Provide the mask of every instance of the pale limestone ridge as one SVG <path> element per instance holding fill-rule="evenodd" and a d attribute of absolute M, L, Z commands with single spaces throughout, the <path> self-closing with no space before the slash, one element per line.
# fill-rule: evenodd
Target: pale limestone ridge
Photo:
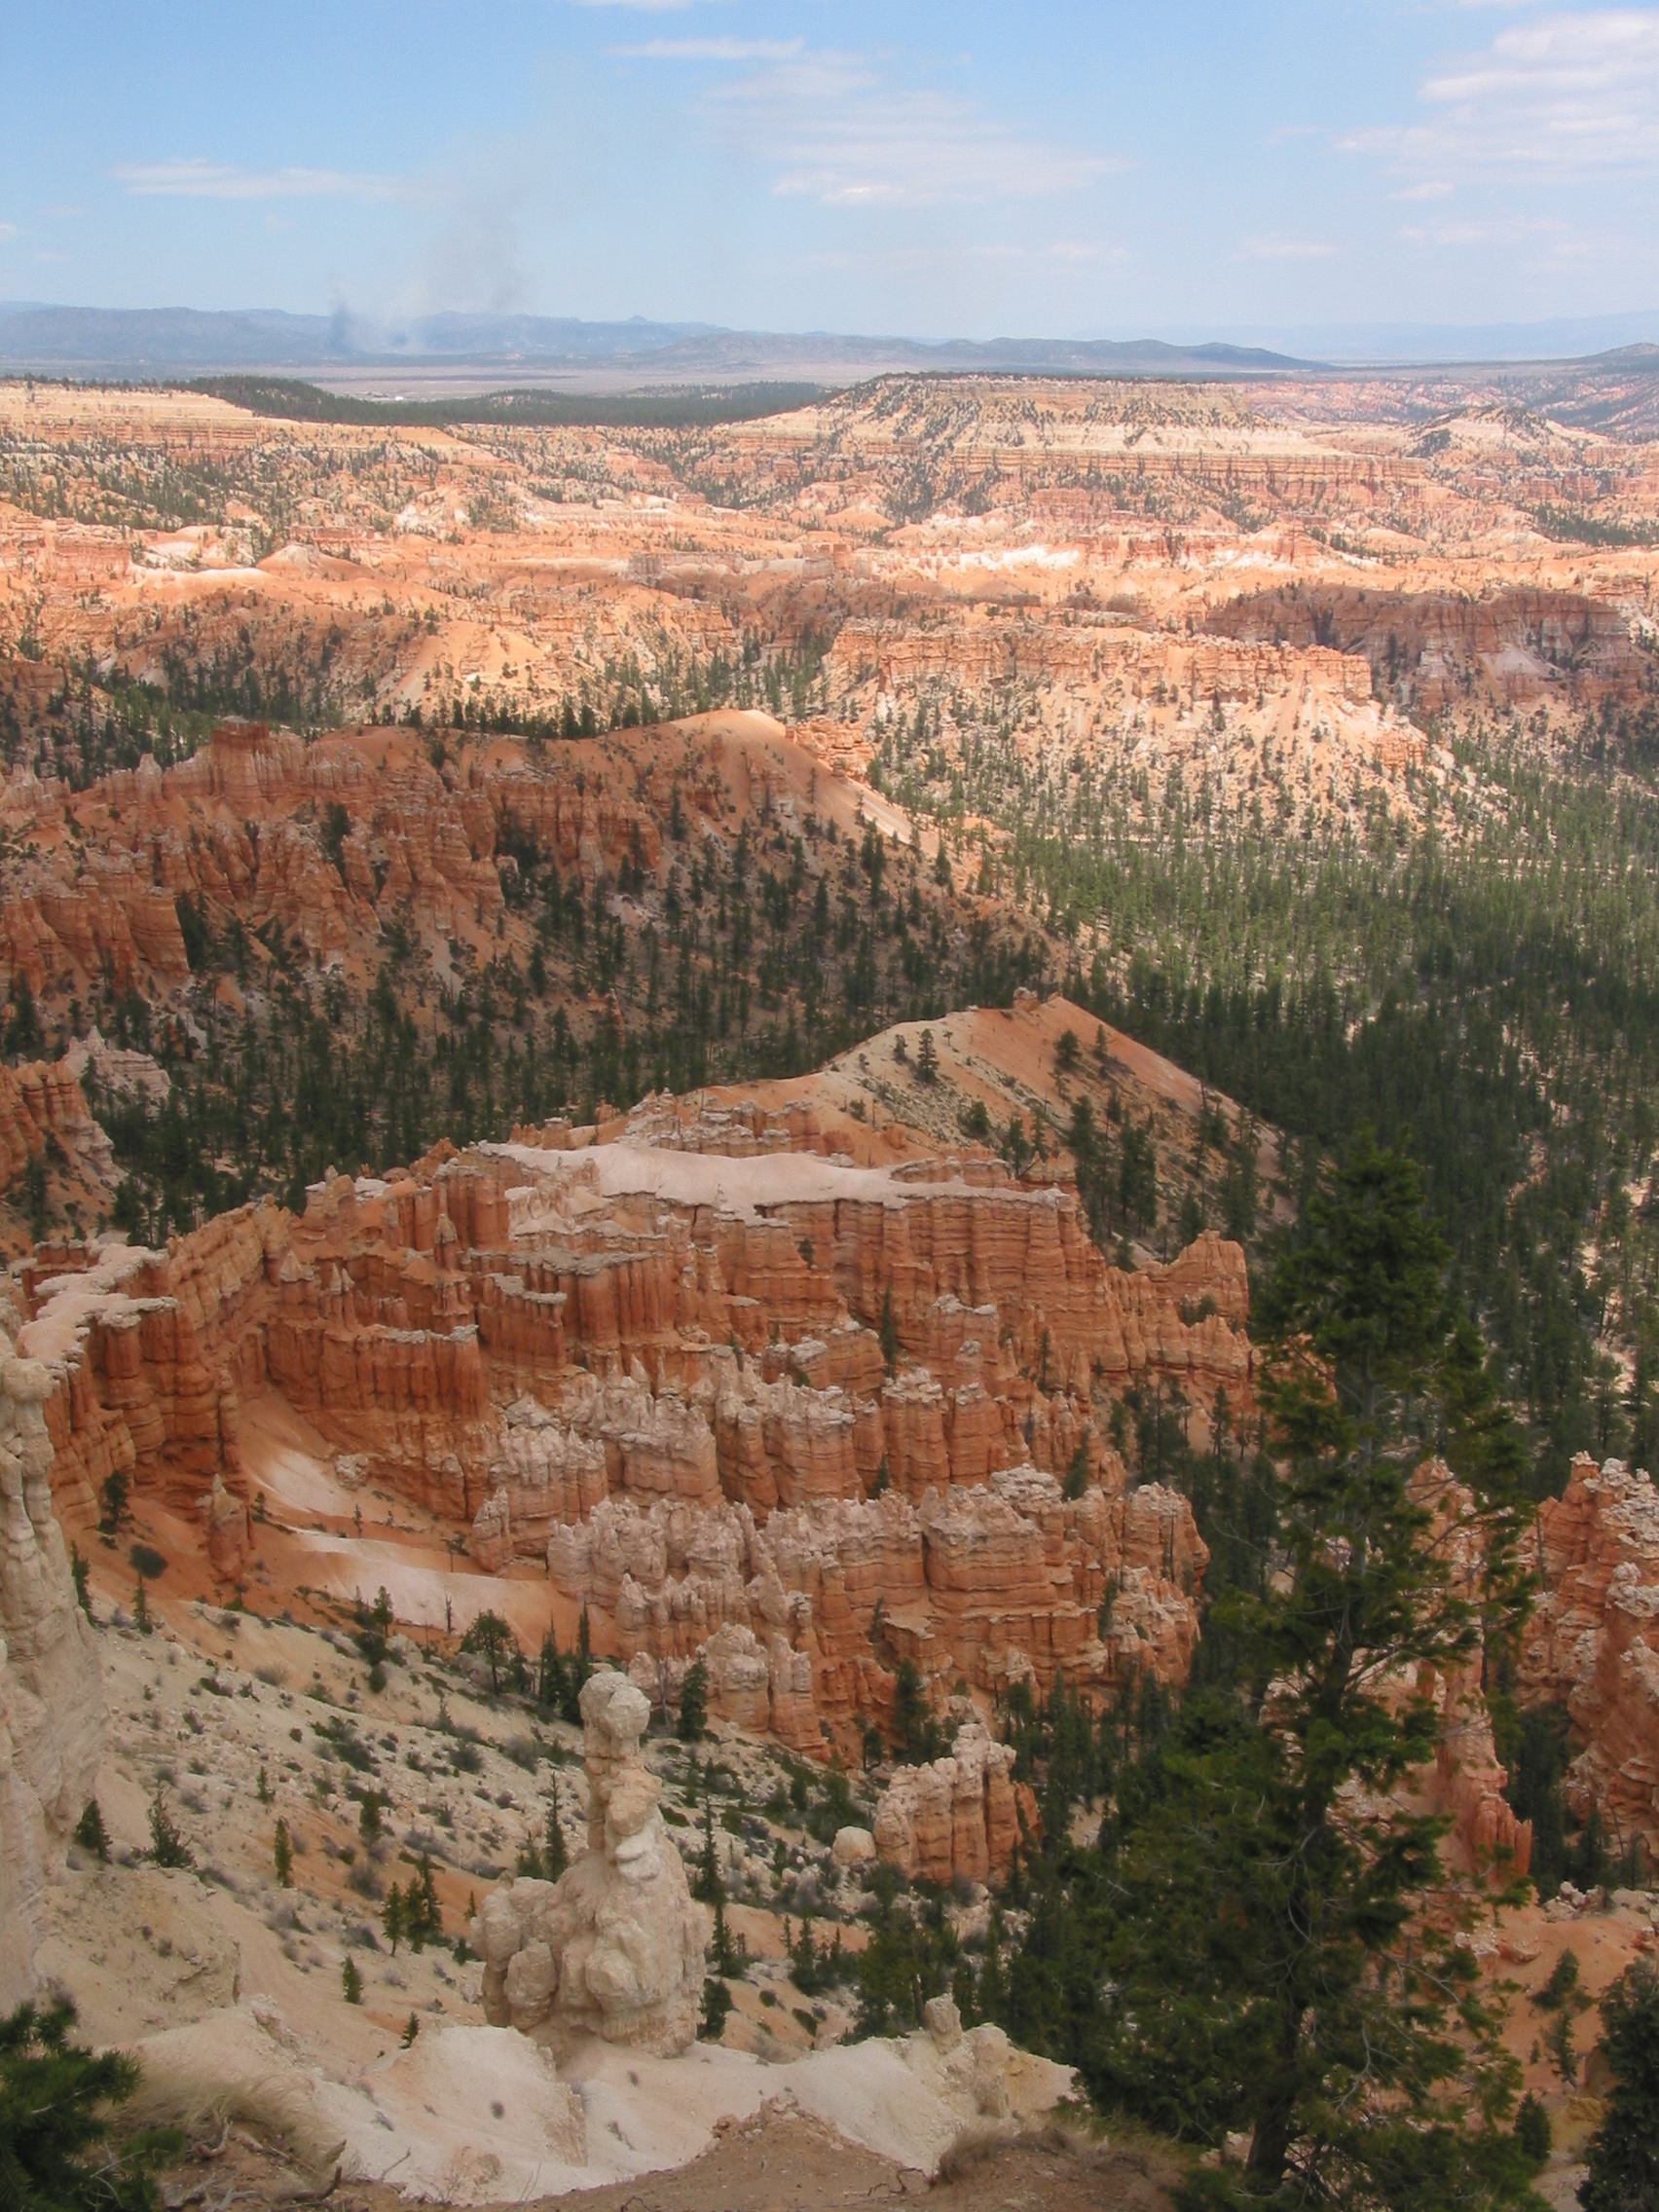
<path fill-rule="evenodd" d="M 0 2012 L 11 2009 L 32 1990 L 43 1895 L 53 1858 L 60 1853 L 90 1795 L 102 1751 L 103 1708 L 97 1664 L 88 1624 L 77 1601 L 60 1530 L 53 1515 L 50 1478 L 54 1456 L 43 1414 L 53 1379 L 39 1362 L 17 1358 L 10 1340 L 0 1333 Z"/>

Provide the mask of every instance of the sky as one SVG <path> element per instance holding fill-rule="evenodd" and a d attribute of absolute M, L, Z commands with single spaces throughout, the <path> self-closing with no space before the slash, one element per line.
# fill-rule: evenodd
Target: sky
<path fill-rule="evenodd" d="M 1264 336 L 1344 324 L 1531 322 L 1659 310 L 1659 8 L 1544 7 L 1493 0 L 416 0 L 251 7 L 16 0 L 1 9 L 0 298 L 109 307 L 281 308 L 391 322 L 446 308 L 940 337 Z"/>

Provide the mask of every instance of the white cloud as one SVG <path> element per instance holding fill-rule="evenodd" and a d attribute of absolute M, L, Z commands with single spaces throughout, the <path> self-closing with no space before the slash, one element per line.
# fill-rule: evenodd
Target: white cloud
<path fill-rule="evenodd" d="M 366 201 L 405 201 L 420 197 L 417 186 L 397 177 L 294 166 L 264 172 L 196 157 L 173 157 L 150 163 L 121 165 L 109 173 L 132 195 L 240 201 L 339 198 Z"/>
<path fill-rule="evenodd" d="M 0 222 L 0 240 L 8 240 L 17 236 L 17 226 L 8 222 Z"/>
<path fill-rule="evenodd" d="M 1250 260 L 1321 260 L 1336 257 L 1338 247 L 1325 241 L 1273 235 L 1243 239 L 1235 258 Z"/>
<path fill-rule="evenodd" d="M 1404 241 L 1448 247 L 1486 248 L 1496 246 L 1528 248 L 1556 255 L 1570 244 L 1576 253 L 1581 245 L 1566 223 L 1552 216 L 1528 216 L 1510 213 L 1488 216 L 1458 217 L 1439 216 L 1428 222 L 1402 227 L 1396 235 Z"/>
<path fill-rule="evenodd" d="M 729 61 L 733 62 L 756 60 L 777 61 L 793 58 L 801 52 L 803 42 L 799 39 L 786 42 L 729 37 L 693 37 L 682 39 L 657 38 L 636 45 L 615 47 L 609 50 L 615 55 L 634 58 Z"/>
<path fill-rule="evenodd" d="M 920 206 L 1062 194 L 1079 190 L 1124 163 L 1026 135 L 965 98 L 938 90 L 892 85 L 861 55 L 824 50 L 778 60 L 709 95 L 713 108 L 735 142 L 773 167 L 775 192 L 833 206 Z"/>
<path fill-rule="evenodd" d="M 1634 8 L 1553 15 L 1500 31 L 1485 51 L 1456 60 L 1425 80 L 1419 92 L 1427 116 L 1419 124 L 1354 132 L 1341 142 L 1346 150 L 1384 154 L 1404 168 L 1471 176 L 1566 177 L 1650 170 L 1659 166 L 1659 9 Z"/>

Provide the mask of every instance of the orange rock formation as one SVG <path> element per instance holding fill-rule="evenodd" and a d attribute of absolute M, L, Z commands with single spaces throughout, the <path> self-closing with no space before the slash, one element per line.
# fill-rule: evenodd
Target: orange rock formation
<path fill-rule="evenodd" d="M 957 1878 L 984 1882 L 1007 1875 L 1016 1847 L 1034 1840 L 1039 1831 L 1034 1794 L 1026 1785 L 1013 1782 L 1014 1750 L 994 1742 L 977 1720 L 959 1729 L 950 1754 L 928 1764 L 900 1768 L 876 1806 L 873 1826 L 877 1855 L 910 1880 L 919 1877 L 943 1885 Z"/>
<path fill-rule="evenodd" d="M 1539 1585 L 1526 1632 L 1521 1677 L 1524 1695 L 1565 1705 L 1581 1747 L 1567 1772 L 1567 1793 L 1574 1815 L 1583 1820 L 1594 1807 L 1619 1840 L 1642 1836 L 1650 1853 L 1659 1849 L 1659 1495 L 1648 1474 L 1580 1455 L 1562 1497 L 1540 1505 L 1532 1553 Z"/>
<path fill-rule="evenodd" d="M 1158 1378 L 1248 1406 L 1242 1254 L 1209 1235 L 1168 1267 L 1124 1275 L 1088 1241 L 1069 1187 L 1019 1182 L 977 1151 L 861 1168 L 837 1153 L 810 1112 L 673 1114 L 652 1100 L 608 1140 L 449 1149 L 384 1180 L 328 1176 L 297 1220 L 270 1203 L 240 1208 L 155 1254 L 116 1246 L 65 1249 L 61 1272 L 32 1278 L 23 1347 L 50 1364 L 58 1510 L 84 1527 L 112 1469 L 200 1519 L 209 1559 L 224 1581 L 239 1577 L 252 1539 L 238 1426 L 247 1393 L 276 1390 L 360 1469 L 463 1530 L 480 1567 L 535 1564 L 601 1624 L 608 1648 L 648 1665 L 671 1699 L 695 1656 L 709 1668 L 711 1708 L 816 1754 L 888 1712 L 896 1664 L 910 1657 L 929 1683 L 993 1693 L 1019 1676 L 1099 1689 L 1139 1666 L 1179 1680 L 1190 1665 L 1205 1554 L 1184 1498 L 1152 1485 L 1135 1490 L 1096 1425 L 1095 1391 Z M 889 1305 L 902 1346 L 889 1374 L 877 1327 Z M 1061 1488 L 1082 1445 L 1088 1482 L 1072 1498 Z"/>

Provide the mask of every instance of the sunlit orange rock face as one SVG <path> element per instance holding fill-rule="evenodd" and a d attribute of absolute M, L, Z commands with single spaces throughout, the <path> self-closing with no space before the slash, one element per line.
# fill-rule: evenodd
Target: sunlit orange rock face
<path fill-rule="evenodd" d="M 580 876 L 625 858 L 653 868 L 660 851 L 656 813 L 622 789 L 623 778 L 565 761 L 563 775 L 539 774 L 515 746 L 439 769 L 411 731 L 358 731 L 313 743 L 261 723 L 225 721 L 190 759 L 163 771 L 149 756 L 65 804 L 56 781 L 23 776 L 0 788 L 0 819 L 29 849 L 0 881 L 0 972 L 9 990 L 20 979 L 38 1001 L 90 1003 L 101 984 L 168 1005 L 191 978 L 177 903 L 185 897 L 218 924 L 234 916 L 250 944 L 255 976 L 267 954 L 256 934 L 273 926 L 316 965 L 358 980 L 372 975 L 383 922 L 396 915 L 417 940 L 493 941 L 503 911 L 503 847 L 511 835 L 531 836 L 563 872 Z M 342 810 L 339 843 L 318 835 L 330 808 Z"/>
<path fill-rule="evenodd" d="M 931 1684 L 991 1694 L 1023 1677 L 1099 1692 L 1135 1668 L 1179 1681 L 1191 1664 L 1205 1554 L 1185 1499 L 1153 1484 L 1134 1489 L 1098 1426 L 1096 1390 L 1160 1380 L 1249 1407 L 1242 1256 L 1212 1235 L 1165 1268 L 1122 1273 L 1088 1240 L 1069 1186 L 1022 1183 L 976 1150 L 859 1167 L 800 1101 L 696 1116 L 652 1099 L 604 1143 L 585 1130 L 433 1157 L 383 1179 L 329 1176 L 296 1219 L 267 1202 L 221 1217 L 161 1253 L 81 1247 L 34 1284 L 23 1347 L 50 1364 L 58 1511 L 84 1527 L 112 1468 L 199 1519 L 212 1567 L 232 1581 L 247 1557 L 249 1487 L 239 1448 L 240 1410 L 251 1393 L 276 1392 L 368 1478 L 439 1516 L 488 1572 L 540 1571 L 624 1661 L 646 1662 L 672 1696 L 695 1657 L 705 1660 L 712 1707 L 816 1755 L 887 1718 L 901 1659 Z M 879 1339 L 884 1308 L 898 1329 L 891 1368 Z M 991 1785 L 996 1837 L 1014 1832 Z"/>

